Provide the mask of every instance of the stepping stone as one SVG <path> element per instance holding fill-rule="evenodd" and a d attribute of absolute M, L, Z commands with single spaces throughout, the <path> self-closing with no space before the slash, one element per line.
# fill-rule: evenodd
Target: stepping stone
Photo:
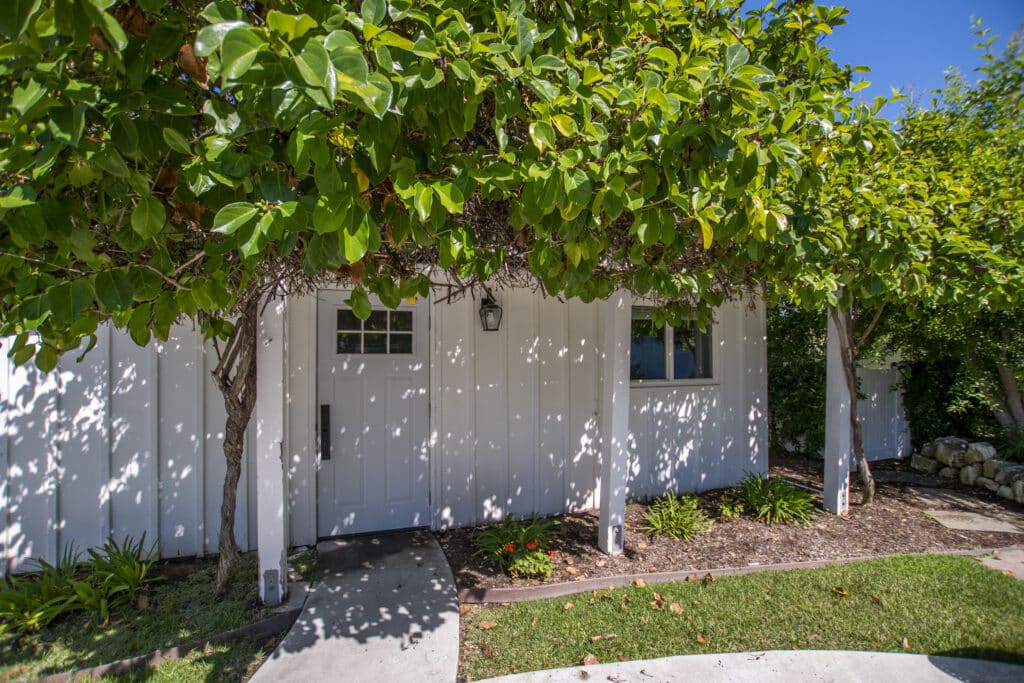
<path fill-rule="evenodd" d="M 925 514 L 934 519 L 947 528 L 970 531 L 1017 533 L 1024 533 L 1024 525 L 1020 525 L 1018 520 L 1013 520 L 1001 515 L 965 511 L 943 510 L 924 510 Z"/>
<path fill-rule="evenodd" d="M 906 489 L 928 507 L 937 507 L 949 506 L 981 511 L 991 510 L 993 506 L 973 496 L 947 489 L 923 489 L 911 487 Z"/>
<path fill-rule="evenodd" d="M 1018 546 L 1012 546 L 992 552 L 992 555 L 982 558 L 982 563 L 989 567 L 1005 573 L 1008 572 L 1020 580 L 1024 580 L 1024 547 Z"/>

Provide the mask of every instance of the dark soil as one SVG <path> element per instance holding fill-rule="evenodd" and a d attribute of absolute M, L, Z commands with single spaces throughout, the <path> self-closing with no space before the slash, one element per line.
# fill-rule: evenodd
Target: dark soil
<path fill-rule="evenodd" d="M 765 525 L 745 515 L 737 520 L 717 521 L 710 532 L 688 543 L 665 537 L 650 538 L 639 531 L 647 505 L 633 502 L 627 506 L 624 554 L 610 557 L 597 549 L 598 511 L 592 510 L 563 515 L 554 547 L 556 564 L 550 582 L 570 582 L 590 578 L 649 572 L 713 569 L 868 556 L 1007 546 L 1024 542 L 1024 534 L 969 532 L 946 528 L 924 514 L 925 505 L 904 485 L 878 482 L 875 504 L 861 506 L 858 474 L 851 473 L 850 515 L 842 517 L 821 513 L 808 525 Z M 523 587 L 540 583 L 535 580 L 512 579 L 500 572 L 496 565 L 474 556 L 473 535 L 477 529 L 465 528 L 439 534 L 438 539 L 447 556 L 459 588 Z M 783 477 L 811 488 L 820 489 L 822 480 L 822 462 L 808 459 L 773 459 L 770 475 Z M 1023 513 L 1024 507 L 971 489 L 978 495 L 981 506 L 1003 512 Z M 718 505 L 727 489 L 700 494 L 707 516 L 718 519 Z M 874 464 L 876 470 L 906 469 L 906 463 L 883 462 Z M 944 487 L 955 488 L 959 485 L 943 483 Z M 945 507 L 959 507 L 954 500 Z"/>

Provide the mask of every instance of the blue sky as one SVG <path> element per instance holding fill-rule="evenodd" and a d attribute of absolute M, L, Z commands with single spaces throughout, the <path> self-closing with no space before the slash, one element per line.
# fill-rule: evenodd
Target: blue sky
<path fill-rule="evenodd" d="M 1008 37 L 1024 23 L 1024 0 L 845 0 L 836 0 L 834 4 L 846 6 L 850 10 L 846 25 L 840 27 L 825 41 L 837 63 L 870 66 L 871 73 L 860 76 L 873 84 L 860 92 L 870 102 L 878 95 L 889 96 L 892 86 L 919 93 L 922 106 L 931 102 L 930 91 L 943 86 L 945 71 L 953 65 L 972 80 L 977 80 L 973 70 L 982 64 L 981 51 L 973 48 L 976 42 L 970 17 L 978 17 L 999 38 L 994 48 L 1000 53 Z M 900 104 L 889 107 L 885 113 L 892 118 L 897 117 L 903 108 Z"/>

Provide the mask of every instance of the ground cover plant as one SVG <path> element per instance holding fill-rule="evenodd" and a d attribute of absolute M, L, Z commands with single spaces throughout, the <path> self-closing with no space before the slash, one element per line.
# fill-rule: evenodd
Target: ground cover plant
<path fill-rule="evenodd" d="M 497 563 L 501 569 L 514 578 L 550 578 L 553 565 L 552 552 L 549 547 L 556 536 L 556 521 L 549 519 L 535 519 L 528 521 L 522 521 L 509 518 L 500 524 L 477 532 L 473 539 L 478 555 Z"/>
<path fill-rule="evenodd" d="M 662 535 L 689 542 L 699 534 L 706 533 L 711 530 L 713 523 L 702 511 L 700 498 L 692 495 L 677 495 L 670 493 L 654 502 L 644 516 L 645 523 L 641 530 L 651 536 Z"/>
<path fill-rule="evenodd" d="M 79 611 L 64 615 L 41 630 L 20 632 L 10 629 L 0 635 L 0 679 L 27 678 L 88 667 L 191 642 L 257 621 L 266 615 L 258 603 L 255 556 L 247 555 L 239 562 L 240 578 L 220 600 L 215 600 L 216 559 L 157 565 L 151 572 L 161 579 L 149 585 L 146 601 L 127 602 L 103 620 L 96 612 Z M 221 647 L 194 654 L 189 659 L 188 671 L 245 669 L 238 658 L 249 660 L 256 655 L 257 644 L 239 645 L 237 653 Z M 185 681 L 193 675 L 182 673 Z M 204 680 L 204 676 L 196 674 L 196 680 Z M 184 666 L 178 662 L 172 668 Z"/>
<path fill-rule="evenodd" d="M 814 500 L 808 492 L 778 478 L 763 478 L 755 473 L 745 477 L 738 488 L 738 495 L 748 509 L 758 519 L 769 525 L 776 523 L 796 524 L 809 522 L 814 512 Z"/>
<path fill-rule="evenodd" d="M 523 671 L 579 665 L 589 654 L 602 662 L 714 652 L 762 651 L 769 649 L 847 649 L 942 654 L 1024 662 L 1024 583 L 981 565 L 977 560 L 965 557 L 926 555 L 871 560 L 815 569 L 745 575 L 659 585 L 635 585 L 626 589 L 596 591 L 555 599 L 475 609 L 464 616 L 462 674 L 474 680 Z"/>

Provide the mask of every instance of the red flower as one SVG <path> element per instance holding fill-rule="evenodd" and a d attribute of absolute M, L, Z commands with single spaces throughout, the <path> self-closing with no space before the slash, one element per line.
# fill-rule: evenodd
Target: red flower
<path fill-rule="evenodd" d="M 514 552 L 515 548 L 515 546 L 512 542 L 508 542 L 503 548 L 505 552 L 510 553 Z"/>
<path fill-rule="evenodd" d="M 556 560 L 555 559 L 555 552 L 554 550 L 550 550 L 549 553 L 549 559 L 552 561 Z"/>
<path fill-rule="evenodd" d="M 539 543 L 537 539 L 535 539 L 531 542 L 527 542 L 526 544 L 526 548 L 531 551 L 536 549 L 539 545 Z"/>

